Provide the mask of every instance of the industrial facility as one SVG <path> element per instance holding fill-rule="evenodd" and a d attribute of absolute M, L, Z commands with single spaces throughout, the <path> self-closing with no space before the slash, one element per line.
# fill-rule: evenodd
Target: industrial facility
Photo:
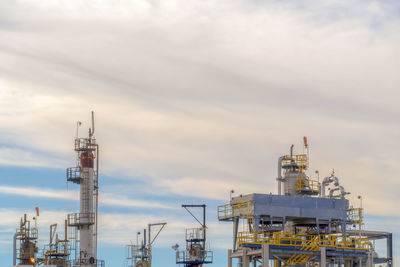
<path fill-rule="evenodd" d="M 200 267 L 204 264 L 209 264 L 213 262 L 213 255 L 212 251 L 206 249 L 206 228 L 207 230 L 206 221 L 206 204 L 200 205 L 182 205 L 186 210 L 200 225 L 200 227 L 194 228 L 186 229 L 185 236 L 186 246 L 185 250 L 179 251 L 177 246 L 176 249 L 176 264 L 182 264 L 186 267 Z M 191 211 L 191 208 L 202 208 L 202 218 L 200 219 L 195 216 Z"/>
<path fill-rule="evenodd" d="M 139 240 L 139 236 L 142 232 L 137 232 L 136 240 L 136 244 L 131 244 L 126 246 L 126 259 L 124 263 L 124 267 L 151 267 L 152 261 L 152 247 L 155 241 L 167 223 L 163 222 L 161 223 L 154 223 L 148 224 L 147 233 L 146 235 L 146 229 L 143 229 L 143 237 L 140 243 Z M 155 228 L 158 227 L 158 229 L 154 237 L 152 236 L 153 228 Z"/>
<path fill-rule="evenodd" d="M 75 167 L 68 168 L 66 172 L 67 181 L 78 184 L 80 189 L 80 211 L 77 213 L 68 214 L 65 222 L 64 239 L 59 239 L 56 233 L 57 224 L 50 225 L 50 238 L 49 243 L 44 249 L 40 251 L 37 246 L 38 232 L 37 230 L 36 217 L 34 217 L 35 223 L 32 227 L 26 213 L 21 221 L 19 228 L 14 236 L 14 249 L 13 266 L 34 266 L 38 265 L 46 267 L 105 267 L 104 261 L 98 259 L 97 254 L 98 209 L 98 192 L 99 186 L 98 171 L 99 147 L 94 136 L 94 114 L 92 111 L 92 125 L 89 129 L 87 138 L 79 138 L 78 133 L 78 129 L 81 123 L 77 122 L 77 134 L 74 145 L 74 149 L 77 154 L 77 163 Z M 37 208 L 37 216 L 40 215 Z"/>
<path fill-rule="evenodd" d="M 389 267 L 393 266 L 392 239 L 392 234 L 387 232 L 369 231 L 362 229 L 363 221 L 363 209 L 352 207 L 346 197 L 349 193 L 340 184 L 339 179 L 334 173 L 324 178 L 322 182 L 311 180 L 307 172 L 309 166 L 307 137 L 304 137 L 304 144 L 305 154 L 294 154 L 292 145 L 290 149 L 290 154 L 282 156 L 278 159 L 277 172 L 278 194 L 255 194 L 242 195 L 230 198 L 230 203 L 218 207 L 218 220 L 233 223 L 233 246 L 228 252 L 228 267 L 237 266 L 232 263 L 235 259 L 239 267 L 260 266 L 264 267 L 313 266 L 321 266 L 370 267 L 376 264 L 385 264 Z M 387 244 L 386 255 L 378 255 L 375 249 L 373 240 L 385 239 Z"/>
<path fill-rule="evenodd" d="M 255 193 L 231 197 L 229 204 L 218 206 L 218 218 L 221 223 L 231 222 L 233 227 L 233 245 L 228 251 L 228 267 L 266 267 L 313 266 L 328 267 L 372 267 L 378 264 L 393 267 L 392 234 L 388 232 L 375 231 L 363 229 L 363 208 L 352 206 L 346 198 L 349 193 L 345 190 L 334 172 L 319 181 L 310 179 L 309 170 L 308 141 L 304 137 L 304 154 L 294 154 L 294 145 L 290 146 L 290 154 L 279 157 L 277 165 L 277 194 L 265 194 Z M 50 226 L 49 243 L 42 249 L 38 249 L 38 235 L 37 218 L 39 214 L 38 207 L 32 224 L 25 213 L 13 238 L 13 266 L 76 267 L 105 267 L 105 262 L 99 259 L 97 252 L 98 226 L 99 168 L 99 147 L 94 136 L 94 115 L 92 111 L 92 124 L 86 139 L 78 136 L 79 121 L 77 125 L 77 134 L 73 148 L 77 154 L 77 165 L 66 170 L 67 181 L 78 185 L 80 189 L 80 209 L 78 213 L 68 214 L 63 227 L 64 233 L 61 238 L 57 233 L 57 223 Z M 186 229 L 185 236 L 186 247 L 182 251 L 177 244 L 172 247 L 175 251 L 176 264 L 188 267 L 199 267 L 213 263 L 213 252 L 207 248 L 206 204 L 200 205 L 181 205 L 198 222 L 200 227 Z M 125 267 L 152 267 L 152 246 L 167 222 L 149 224 L 142 232 L 137 232 L 136 243 L 126 246 Z M 378 255 L 374 240 L 386 240 L 386 255 Z M 200 209 L 202 217 L 195 216 L 192 209 Z"/>

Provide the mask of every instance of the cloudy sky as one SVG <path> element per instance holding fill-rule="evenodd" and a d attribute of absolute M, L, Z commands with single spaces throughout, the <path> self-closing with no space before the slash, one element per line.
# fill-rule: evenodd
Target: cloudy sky
<path fill-rule="evenodd" d="M 42 210 L 39 220 L 42 244 L 47 243 L 48 226 L 54 222 L 61 223 L 67 214 L 78 210 L 77 187 L 66 184 L 65 168 L 75 165 L 73 146 L 77 120 L 82 121 L 81 135 L 89 128 L 90 111 L 95 110 L 97 139 L 101 148 L 100 254 L 109 266 L 122 266 L 125 245 L 136 239 L 136 232 L 151 222 L 167 221 L 168 225 L 156 244 L 155 266 L 174 267 L 174 254 L 170 246 L 176 243 L 184 245 L 184 229 L 197 224 L 181 207 L 181 203 L 208 204 L 209 244 L 215 252 L 215 266 L 224 266 L 231 239 L 231 225 L 217 222 L 216 206 L 228 202 L 230 189 L 235 189 L 235 194 L 276 192 L 276 166 L 278 157 L 287 153 L 291 143 L 301 152 L 301 137 L 308 136 L 310 141 L 311 175 L 316 169 L 325 177 L 334 169 L 347 191 L 353 192 L 348 198 L 358 207 L 357 195 L 362 195 L 367 218 L 366 228 L 395 232 L 395 251 L 400 249 L 398 194 L 400 183 L 398 167 L 400 98 L 400 2 L 392 0 L 327 0 L 323 1 L 213 0 L 0 0 L 0 215 L 0 262 L 12 263 L 11 237 L 22 213 L 32 214 L 36 205 Z"/>

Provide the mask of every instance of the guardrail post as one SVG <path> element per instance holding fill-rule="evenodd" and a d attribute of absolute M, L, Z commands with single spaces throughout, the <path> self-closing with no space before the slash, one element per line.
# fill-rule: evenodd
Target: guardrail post
<path fill-rule="evenodd" d="M 262 247 L 262 267 L 269 267 L 269 245 L 267 244 L 263 244 Z"/>

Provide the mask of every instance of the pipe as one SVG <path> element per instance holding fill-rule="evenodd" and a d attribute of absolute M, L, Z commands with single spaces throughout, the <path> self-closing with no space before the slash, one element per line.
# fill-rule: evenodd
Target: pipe
<path fill-rule="evenodd" d="M 277 179 L 278 183 L 278 195 L 282 195 L 281 189 L 282 179 L 281 168 L 282 170 L 282 160 L 286 159 L 286 156 L 281 156 L 280 158 L 279 156 L 278 163 L 278 170 L 277 168 L 278 175 Z"/>
<path fill-rule="evenodd" d="M 17 250 L 16 252 L 17 248 L 16 241 L 17 233 L 14 233 L 13 240 L 13 265 L 16 266 L 16 256 Z"/>
<path fill-rule="evenodd" d="M 338 187 L 331 189 L 329 193 L 329 198 L 332 198 L 333 197 L 333 193 L 336 191 L 340 191 L 339 196 L 342 198 L 344 198 L 345 195 L 349 193 L 345 192 L 344 187 L 342 186 L 338 186 Z"/>
<path fill-rule="evenodd" d="M 91 112 L 92 118 L 92 134 L 93 136 L 95 131 L 94 120 L 94 111 Z"/>
<path fill-rule="evenodd" d="M 344 196 L 350 193 L 346 192 L 343 186 L 340 186 L 339 179 L 335 176 L 334 175 L 334 171 L 329 177 L 325 177 L 323 180 L 321 188 L 321 196 L 326 198 L 325 191 L 326 186 L 332 183 L 334 184 L 335 188 L 331 189 L 330 188 L 329 197 L 330 198 L 334 197 L 333 194 L 336 191 L 340 191 L 339 196 L 342 198 L 346 197 Z"/>
<path fill-rule="evenodd" d="M 325 193 L 325 189 L 327 185 L 333 182 L 335 186 L 339 186 L 339 179 L 335 176 L 332 174 L 331 176 L 327 177 L 324 178 L 322 183 L 321 190 L 321 195 L 322 197 L 326 197 Z"/>
<path fill-rule="evenodd" d="M 389 260 L 388 265 L 388 267 L 392 267 L 393 265 L 393 242 L 392 233 L 389 233 L 387 237 L 387 259 Z"/>

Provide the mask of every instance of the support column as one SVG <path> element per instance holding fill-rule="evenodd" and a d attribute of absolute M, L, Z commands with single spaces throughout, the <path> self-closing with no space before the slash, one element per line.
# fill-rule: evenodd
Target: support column
<path fill-rule="evenodd" d="M 250 267 L 249 264 L 249 257 L 247 255 L 247 248 L 243 248 L 242 261 L 242 267 Z"/>
<path fill-rule="evenodd" d="M 230 248 L 228 251 L 228 267 L 232 267 L 232 259 L 231 254 L 232 256 L 232 251 Z"/>
<path fill-rule="evenodd" d="M 374 266 L 373 261 L 373 251 L 369 251 L 368 254 L 367 262 L 366 267 L 372 267 Z"/>
<path fill-rule="evenodd" d="M 237 238 L 239 222 L 239 218 L 234 218 L 233 221 L 233 250 L 236 250 L 237 246 Z"/>
<path fill-rule="evenodd" d="M 269 267 L 269 245 L 267 244 L 263 244 L 262 247 L 262 267 Z"/>
<path fill-rule="evenodd" d="M 320 247 L 320 267 L 327 267 L 326 262 L 326 247 Z"/>

